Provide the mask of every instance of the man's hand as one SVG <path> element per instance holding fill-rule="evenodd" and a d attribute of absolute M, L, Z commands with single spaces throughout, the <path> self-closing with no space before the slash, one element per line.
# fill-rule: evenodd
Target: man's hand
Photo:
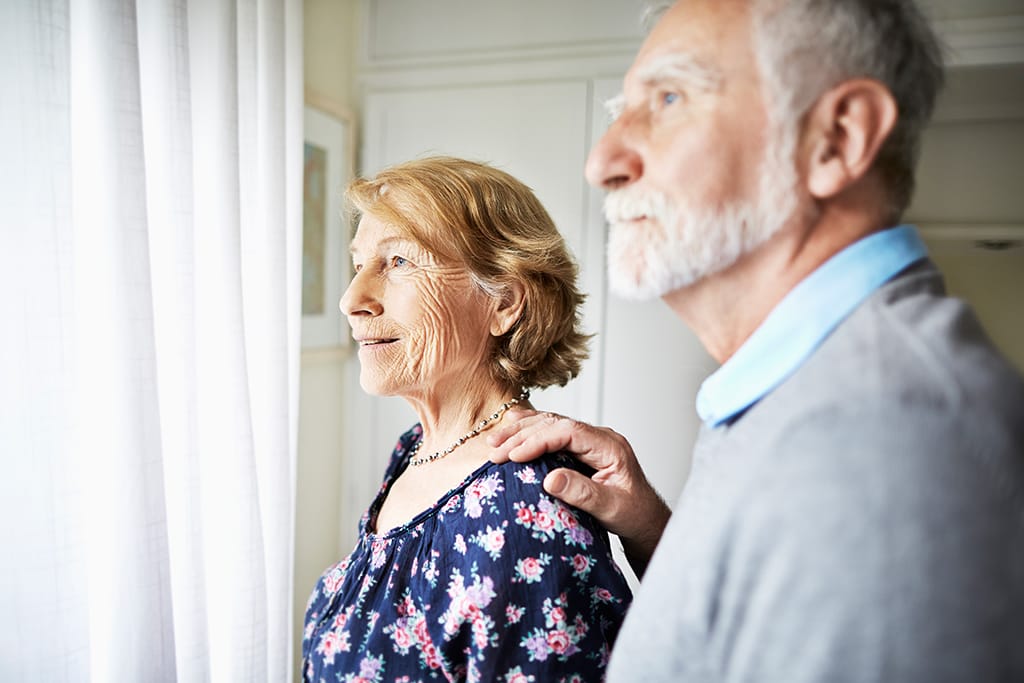
<path fill-rule="evenodd" d="M 501 427 L 488 436 L 487 442 L 496 449 L 490 459 L 495 462 L 527 462 L 543 454 L 563 450 L 570 453 L 597 472 L 590 478 L 570 469 L 562 468 L 551 471 L 542 484 L 548 493 L 592 515 L 609 530 L 621 538 L 627 559 L 638 577 L 642 576 L 671 514 L 670 509 L 647 480 L 628 441 L 621 435 L 608 428 L 596 427 L 551 413 L 521 410 L 512 410 L 507 413 Z"/>

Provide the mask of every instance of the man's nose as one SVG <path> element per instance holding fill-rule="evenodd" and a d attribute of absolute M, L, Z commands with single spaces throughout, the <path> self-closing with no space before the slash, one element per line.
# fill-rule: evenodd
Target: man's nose
<path fill-rule="evenodd" d="M 641 157 L 631 140 L 628 121 L 621 118 L 613 123 L 592 148 L 585 166 L 585 174 L 588 181 L 593 186 L 607 190 L 613 190 L 627 185 L 639 179 L 643 171 L 643 165 Z"/>

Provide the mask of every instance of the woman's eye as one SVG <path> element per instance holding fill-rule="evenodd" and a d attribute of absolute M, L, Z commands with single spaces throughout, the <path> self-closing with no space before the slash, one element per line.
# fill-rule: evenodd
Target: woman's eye
<path fill-rule="evenodd" d="M 392 267 L 403 267 L 409 264 L 409 261 L 403 257 L 397 255 L 392 257 L 391 262 Z"/>

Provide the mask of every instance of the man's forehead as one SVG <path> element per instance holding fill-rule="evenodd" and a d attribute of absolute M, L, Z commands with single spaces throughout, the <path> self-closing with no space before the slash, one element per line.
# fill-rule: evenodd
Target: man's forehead
<path fill-rule="evenodd" d="M 662 80 L 667 76 L 673 76 L 690 84 L 702 85 L 708 89 L 721 81 L 727 73 L 755 71 L 749 7 L 748 3 L 725 0 L 689 0 L 674 5 L 661 17 L 643 44 L 626 76 L 626 87 L 645 85 Z"/>

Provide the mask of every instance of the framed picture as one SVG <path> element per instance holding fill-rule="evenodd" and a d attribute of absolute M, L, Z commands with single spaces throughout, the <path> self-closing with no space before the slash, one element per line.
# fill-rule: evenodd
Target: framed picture
<path fill-rule="evenodd" d="M 353 173 L 354 157 L 354 135 L 352 118 L 340 108 L 313 97 L 307 92 L 304 120 L 303 256 L 302 279 L 302 349 L 344 346 L 348 344 L 347 328 L 338 308 L 338 302 L 348 279 L 348 222 L 342 213 L 342 194 Z"/>

